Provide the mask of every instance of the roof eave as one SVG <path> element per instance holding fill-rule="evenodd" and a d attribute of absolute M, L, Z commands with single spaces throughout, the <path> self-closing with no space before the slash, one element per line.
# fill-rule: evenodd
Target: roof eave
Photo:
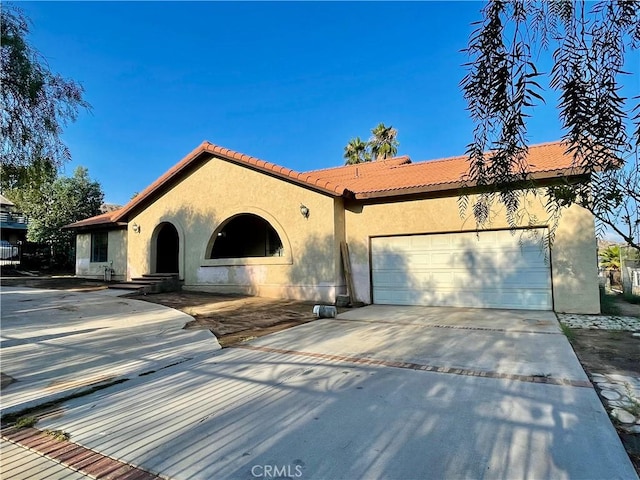
<path fill-rule="evenodd" d="M 126 228 L 129 224 L 126 222 L 101 222 L 103 223 L 77 224 L 71 224 L 61 227 L 62 230 L 75 230 L 79 231 L 84 230 L 107 229 L 113 229 Z"/>
<path fill-rule="evenodd" d="M 419 194 L 441 192 L 451 190 L 471 189 L 478 188 L 476 184 L 460 181 L 448 182 L 432 185 L 426 185 L 399 189 L 364 192 L 356 192 L 353 197 L 357 200 L 363 200 L 394 197 L 409 196 Z M 563 178 L 579 178 L 588 174 L 583 171 L 579 171 L 575 168 L 566 168 L 557 170 L 542 172 L 531 173 L 528 179 L 538 182 L 545 180 L 551 181 Z M 491 184 L 485 187 L 491 189 Z"/>

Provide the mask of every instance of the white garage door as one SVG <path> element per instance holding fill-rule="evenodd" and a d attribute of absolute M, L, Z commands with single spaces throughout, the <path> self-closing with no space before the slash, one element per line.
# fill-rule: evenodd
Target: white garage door
<path fill-rule="evenodd" d="M 443 306 L 547 310 L 552 309 L 552 288 L 548 254 L 541 241 L 547 230 L 539 229 L 533 231 L 496 231 L 371 238 L 373 302 L 379 304 Z"/>

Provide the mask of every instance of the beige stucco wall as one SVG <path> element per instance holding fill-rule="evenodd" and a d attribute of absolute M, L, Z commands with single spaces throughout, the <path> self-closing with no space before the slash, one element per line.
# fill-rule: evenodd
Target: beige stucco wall
<path fill-rule="evenodd" d="M 80 277 L 89 278 L 103 279 L 105 267 L 110 266 L 115 272 L 112 277 L 112 280 L 124 281 L 127 276 L 127 233 L 125 229 L 118 229 L 108 231 L 107 262 L 91 262 L 91 233 L 78 233 L 76 237 L 76 275 Z"/>
<path fill-rule="evenodd" d="M 436 198 L 374 204 L 348 204 L 345 214 L 346 238 L 349 245 L 357 299 L 367 303 L 371 302 L 369 251 L 369 237 L 424 233 L 450 233 L 475 230 L 475 222 L 472 215 L 461 218 L 456 197 Z M 592 215 L 580 207 L 572 206 L 563 215 L 558 226 L 551 252 L 551 262 L 554 304 L 554 310 L 561 312 L 584 313 L 600 313 L 597 275 L 596 242 Z M 527 203 L 528 216 L 520 223 L 525 227 L 532 219 L 535 226 L 547 226 L 542 197 L 531 197 Z M 493 213 L 491 229 L 507 228 L 508 224 L 502 211 L 498 210 Z"/>
<path fill-rule="evenodd" d="M 552 269 L 554 304 L 554 310 L 558 312 L 593 314 L 600 314 L 597 250 L 597 243 L 593 216 L 583 208 L 575 205 L 564 212 L 558 227 L 552 248 Z"/>
<path fill-rule="evenodd" d="M 246 293 L 272 297 L 293 298 L 333 302 L 336 294 L 344 288 L 339 269 L 339 244 L 336 248 L 336 229 L 344 230 L 342 216 L 335 214 L 333 198 L 247 168 L 215 158 L 202 165 L 129 220 L 128 243 L 129 247 L 128 278 L 137 277 L 155 270 L 155 237 L 161 223 L 170 221 L 176 228 L 180 237 L 179 266 L 185 289 L 208 290 L 221 292 Z M 284 245 L 284 257 L 212 260 L 207 258 L 215 233 L 228 218 L 244 213 L 256 214 L 268 221 L 278 233 Z M 310 215 L 305 219 L 300 212 L 301 203 L 309 208 Z M 135 222 L 140 228 L 138 233 L 134 232 L 132 226 Z"/>

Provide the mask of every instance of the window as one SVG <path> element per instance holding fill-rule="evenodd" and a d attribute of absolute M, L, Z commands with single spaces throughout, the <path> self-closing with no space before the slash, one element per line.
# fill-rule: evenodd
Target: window
<path fill-rule="evenodd" d="M 242 214 L 232 219 L 216 236 L 209 259 L 260 257 L 283 257 L 283 248 L 282 241 L 273 227 L 265 220 L 257 215 L 249 214 Z"/>
<path fill-rule="evenodd" d="M 108 253 L 108 232 L 97 232 L 91 234 L 91 262 L 106 262 Z"/>

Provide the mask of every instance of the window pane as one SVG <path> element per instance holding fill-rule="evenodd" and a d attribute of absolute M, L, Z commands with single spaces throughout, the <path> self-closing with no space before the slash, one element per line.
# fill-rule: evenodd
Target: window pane
<path fill-rule="evenodd" d="M 108 232 L 98 232 L 92 234 L 91 243 L 91 262 L 106 262 L 108 255 Z"/>
<path fill-rule="evenodd" d="M 243 214 L 233 219 L 218 233 L 213 245 L 210 257 L 214 259 L 225 258 L 270 257 L 283 255 L 283 248 L 281 240 L 273 227 L 265 220 L 257 215 Z"/>

